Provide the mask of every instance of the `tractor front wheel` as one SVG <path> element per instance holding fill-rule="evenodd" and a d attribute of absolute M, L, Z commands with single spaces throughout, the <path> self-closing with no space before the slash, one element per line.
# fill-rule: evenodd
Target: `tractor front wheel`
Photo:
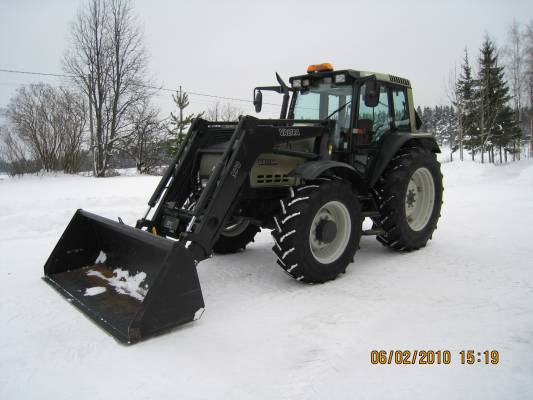
<path fill-rule="evenodd" d="M 223 229 L 213 248 L 214 252 L 220 254 L 225 254 L 234 253 L 245 249 L 247 244 L 254 241 L 254 237 L 260 230 L 258 226 L 251 223 L 248 219 L 240 217 L 233 217 L 226 225 Z"/>
<path fill-rule="evenodd" d="M 275 243 L 273 249 L 278 258 L 277 262 L 284 270 L 297 280 L 310 283 L 319 283 L 335 279 L 340 273 L 344 272 L 351 261 L 358 247 L 361 234 L 361 206 L 349 183 L 340 181 L 321 181 L 316 183 L 290 188 L 290 194 L 288 198 L 281 200 L 281 213 L 275 216 L 275 229 L 271 232 Z"/>

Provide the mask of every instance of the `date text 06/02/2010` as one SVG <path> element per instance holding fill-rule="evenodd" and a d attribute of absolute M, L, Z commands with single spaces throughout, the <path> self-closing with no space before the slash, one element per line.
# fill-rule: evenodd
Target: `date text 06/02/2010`
<path fill-rule="evenodd" d="M 488 350 L 478 351 L 470 349 L 471 350 L 462 350 L 458 352 L 453 352 L 449 350 L 372 350 L 370 354 L 370 360 L 372 364 L 391 365 L 389 364 L 406 365 L 448 365 L 453 363 L 455 358 L 451 355 L 456 353 L 457 357 L 455 363 L 459 363 L 463 365 L 473 365 L 477 364 L 490 365 L 497 365 L 500 361 L 499 351 L 495 350 Z"/>

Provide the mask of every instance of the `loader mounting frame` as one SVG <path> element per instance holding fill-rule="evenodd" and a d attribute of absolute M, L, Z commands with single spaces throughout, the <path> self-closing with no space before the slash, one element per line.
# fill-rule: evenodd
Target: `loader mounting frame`
<path fill-rule="evenodd" d="M 225 223 L 232 214 L 240 193 L 245 186 L 251 169 L 260 153 L 276 152 L 275 145 L 291 141 L 319 137 L 321 141 L 319 148 L 326 148 L 330 133 L 336 121 L 308 120 L 298 120 L 299 125 L 305 122 L 306 126 L 292 127 L 293 120 L 275 120 L 259 119 L 246 115 L 237 123 L 209 122 L 199 118 L 194 121 L 178 153 L 158 185 L 149 202 L 149 208 L 145 217 L 137 222 L 136 228 L 160 231 L 166 230 L 162 224 L 168 204 L 178 204 L 184 202 L 186 192 L 183 188 L 191 186 L 187 183 L 196 172 L 194 166 L 197 154 L 210 143 L 210 131 L 222 125 L 235 127 L 233 133 L 199 197 L 191 210 L 180 208 L 172 210 L 174 215 L 181 221 L 186 221 L 187 227 L 176 236 L 184 244 L 198 262 L 211 256 L 213 247 Z M 281 150 L 282 154 L 315 159 L 320 158 L 320 153 L 304 153 L 295 151 Z M 152 208 L 156 208 L 151 218 L 147 218 Z"/>

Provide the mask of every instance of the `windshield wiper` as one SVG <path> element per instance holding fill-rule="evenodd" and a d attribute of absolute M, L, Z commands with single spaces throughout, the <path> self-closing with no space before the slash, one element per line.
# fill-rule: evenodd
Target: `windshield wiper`
<path fill-rule="evenodd" d="M 326 121 L 327 120 L 334 115 L 339 112 L 343 110 L 346 106 L 352 102 L 352 100 L 350 100 L 334 111 L 326 117 Z"/>

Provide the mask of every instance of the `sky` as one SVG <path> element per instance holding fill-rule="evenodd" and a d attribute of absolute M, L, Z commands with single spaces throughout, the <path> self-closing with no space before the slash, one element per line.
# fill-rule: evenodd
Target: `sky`
<path fill-rule="evenodd" d="M 136 0 L 135 9 L 143 26 L 149 61 L 150 79 L 154 84 L 174 89 L 181 85 L 187 91 L 251 100 L 253 86 L 275 84 L 274 72 L 279 72 L 287 81 L 289 76 L 305 73 L 308 64 L 331 62 L 337 70 L 347 68 L 389 73 L 411 79 L 416 105 L 432 105 L 447 103 L 446 86 L 452 71 L 461 64 L 464 48 L 468 48 L 474 63 L 484 35 L 490 34 L 499 46 L 503 46 L 509 24 L 515 19 L 521 24 L 533 20 L 533 0 L 484 1 L 388 1 L 326 1 L 230 0 L 216 1 Z M 0 68 L 55 73 L 61 73 L 61 58 L 68 46 L 70 24 L 84 0 L 0 0 Z M 5 107 L 19 84 L 40 81 L 58 85 L 63 83 L 57 78 L 16 75 L 0 72 L 0 107 Z M 189 112 L 198 112 L 214 105 L 216 99 L 191 94 Z M 170 92 L 160 92 L 155 101 L 166 115 L 173 109 Z M 233 105 L 252 115 L 256 115 L 250 102 L 231 101 Z M 261 116 L 274 117 L 279 111 L 277 107 L 266 105 Z M 280 103 L 280 95 L 264 92 L 264 102 Z"/>

